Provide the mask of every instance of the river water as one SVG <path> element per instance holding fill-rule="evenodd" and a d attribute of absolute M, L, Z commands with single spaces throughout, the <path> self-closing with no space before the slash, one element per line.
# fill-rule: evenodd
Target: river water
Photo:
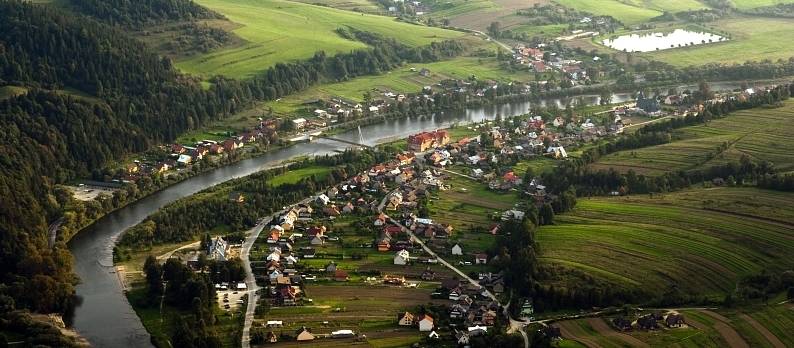
<path fill-rule="evenodd" d="M 76 235 L 68 244 L 75 259 L 75 270 L 81 281 L 76 290 L 82 302 L 75 309 L 71 325 L 93 345 L 99 347 L 151 347 L 150 337 L 125 297 L 118 277 L 113 267 L 112 248 L 123 231 L 137 224 L 160 208 L 179 199 L 220 183 L 271 168 L 286 160 L 299 156 L 326 155 L 343 149 L 348 145 L 322 139 L 309 143 L 302 143 L 210 171 L 185 180 L 109 214 Z M 418 117 L 391 120 L 360 127 L 364 144 L 371 145 L 403 137 L 417 132 L 447 127 L 451 125 L 491 120 L 499 116 L 503 118 L 526 113 L 532 104 L 528 101 Z M 537 104 L 564 106 L 573 100 L 590 105 L 598 104 L 599 96 L 582 96 L 572 98 L 550 99 Z M 342 139 L 359 142 L 359 134 L 357 129 L 334 135 Z M 612 96 L 613 104 L 632 100 L 631 94 L 621 93 Z M 736 88 L 733 86 L 720 86 L 726 88 Z"/>

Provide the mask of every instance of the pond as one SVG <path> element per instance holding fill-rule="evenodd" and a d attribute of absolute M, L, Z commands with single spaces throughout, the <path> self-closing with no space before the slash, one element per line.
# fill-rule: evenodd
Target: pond
<path fill-rule="evenodd" d="M 675 29 L 674 31 L 663 33 L 660 32 L 624 35 L 611 39 L 602 40 L 604 45 L 619 51 L 634 52 L 646 52 L 711 43 L 716 42 L 726 41 L 727 38 L 712 33 L 692 31 L 684 29 Z"/>

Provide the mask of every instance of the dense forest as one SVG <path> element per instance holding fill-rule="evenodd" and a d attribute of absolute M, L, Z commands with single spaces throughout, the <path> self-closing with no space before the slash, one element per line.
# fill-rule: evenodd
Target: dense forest
<path fill-rule="evenodd" d="M 199 19 L 219 19 L 224 17 L 217 13 L 188 0 L 137 0 L 133 1 L 127 0 L 70 0 L 70 4 L 76 8 L 80 13 L 88 15 L 113 25 L 140 27 L 147 25 L 162 23 L 166 21 L 187 21 Z"/>

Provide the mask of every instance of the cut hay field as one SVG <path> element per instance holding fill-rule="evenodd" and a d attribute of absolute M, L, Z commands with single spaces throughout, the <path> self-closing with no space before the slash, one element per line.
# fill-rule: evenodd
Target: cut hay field
<path fill-rule="evenodd" d="M 781 200 L 794 201 L 794 194 L 769 193 L 763 190 L 729 191 L 700 189 L 651 198 L 644 196 L 634 196 L 615 198 L 580 199 L 574 212 L 557 216 L 557 225 L 541 227 L 536 235 L 542 248 L 541 261 L 581 270 L 596 278 L 629 288 L 641 287 L 652 292 L 663 292 L 674 284 L 686 294 L 722 297 L 733 288 L 740 277 L 759 272 L 763 269 L 780 270 L 794 266 L 794 260 L 789 257 L 794 251 L 794 220 L 789 218 L 794 211 L 791 205 L 780 207 Z M 752 199 L 755 210 L 774 209 L 784 210 L 774 221 L 768 219 L 768 214 L 748 209 L 738 214 L 727 209 L 718 211 L 703 209 L 702 204 L 693 203 L 692 195 L 699 195 L 703 200 L 745 196 L 746 201 Z"/>
<path fill-rule="evenodd" d="M 422 335 L 413 328 L 397 328 L 397 315 L 402 311 L 413 310 L 415 306 L 431 303 L 444 303 L 448 301 L 430 299 L 431 290 L 403 288 L 392 286 L 368 286 L 358 284 L 354 286 L 335 283 L 310 284 L 305 287 L 306 297 L 313 299 L 313 306 L 272 308 L 266 315 L 264 320 L 282 320 L 285 327 L 272 330 L 277 333 L 282 332 L 291 334 L 304 325 L 311 329 L 313 334 L 328 334 L 334 330 L 349 329 L 366 335 L 367 346 L 382 347 L 399 347 L 408 346 L 421 339 Z M 321 340 L 321 347 L 342 347 L 356 344 L 355 339 Z M 312 342 L 296 342 L 292 341 L 274 345 L 278 347 L 309 347 Z M 264 323 L 258 320 L 254 328 Z"/>
<path fill-rule="evenodd" d="M 780 171 L 788 171 L 794 169 L 794 140 L 789 136 L 794 130 L 794 101 L 786 101 L 783 107 L 771 109 L 760 108 L 735 112 L 722 119 L 715 120 L 706 125 L 693 126 L 680 129 L 675 132 L 675 137 L 681 139 L 667 144 L 634 150 L 618 152 L 604 157 L 590 167 L 597 169 L 613 168 L 622 172 L 633 170 L 640 174 L 657 175 L 670 171 L 691 169 L 723 163 L 738 159 L 745 154 L 755 161 L 771 161 Z M 716 148 L 725 142 L 731 144 L 726 152 L 717 153 Z"/>
<path fill-rule="evenodd" d="M 708 30 L 717 33 L 730 33 L 730 40 L 725 42 L 672 49 L 646 53 L 640 55 L 650 59 L 662 61 L 677 66 L 702 65 L 708 63 L 743 63 L 747 61 L 754 61 L 787 59 L 794 56 L 794 47 L 784 44 L 785 39 L 794 29 L 794 21 L 786 19 L 751 17 L 740 17 L 720 20 L 711 23 L 707 26 Z"/>
<path fill-rule="evenodd" d="M 645 346 L 658 347 L 738 347 L 742 346 L 775 348 L 791 346 L 794 335 L 788 331 L 779 329 L 794 324 L 794 311 L 787 305 L 771 305 L 767 306 L 750 306 L 742 309 L 686 310 L 681 312 L 687 325 L 681 328 L 668 328 L 663 325 L 658 331 L 635 330 L 626 332 L 618 332 L 607 323 L 610 318 L 592 318 L 558 322 L 554 324 L 561 328 L 563 338 L 590 346 L 597 345 L 603 347 Z"/>
<path fill-rule="evenodd" d="M 619 20 L 625 24 L 630 25 L 646 22 L 655 17 L 660 16 L 662 12 L 646 7 L 636 6 L 615 0 L 554 0 L 557 4 L 598 15 L 607 15 L 612 16 Z M 665 1 L 650 1 L 659 4 L 665 3 Z M 683 0 L 683 2 L 695 2 L 691 0 Z"/>
<path fill-rule="evenodd" d="M 435 41 L 463 37 L 463 33 L 449 30 L 427 27 L 399 22 L 393 18 L 359 13 L 326 7 L 281 0 L 199 0 L 198 3 L 224 15 L 230 20 L 242 26 L 232 31 L 247 42 L 243 45 L 224 49 L 177 62 L 177 66 L 184 71 L 202 76 L 223 75 L 238 78 L 245 78 L 264 70 L 278 62 L 284 62 L 308 58 L 318 51 L 324 51 L 330 55 L 366 47 L 363 43 L 345 39 L 335 33 L 335 29 L 345 26 L 376 33 L 394 38 L 407 45 L 416 46 L 425 45 Z"/>

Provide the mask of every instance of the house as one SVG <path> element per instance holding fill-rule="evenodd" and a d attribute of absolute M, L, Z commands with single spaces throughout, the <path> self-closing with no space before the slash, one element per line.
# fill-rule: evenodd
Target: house
<path fill-rule="evenodd" d="M 638 108 L 649 114 L 657 113 L 661 110 L 660 105 L 657 99 L 653 97 L 646 97 L 644 92 L 640 91 L 637 96 L 637 100 L 636 104 Z"/>
<path fill-rule="evenodd" d="M 401 326 L 413 326 L 414 324 L 414 316 L 413 314 L 409 312 L 405 312 L 404 314 L 398 316 L 398 324 Z"/>
<path fill-rule="evenodd" d="M 475 264 L 487 264 L 487 260 L 488 258 L 487 254 L 483 253 L 478 253 L 474 255 L 475 257 Z"/>
<path fill-rule="evenodd" d="M 243 193 L 239 192 L 230 192 L 228 198 L 230 202 L 240 203 L 243 203 L 245 200 Z"/>
<path fill-rule="evenodd" d="M 435 272 L 428 268 L 422 273 L 421 278 L 423 280 L 434 280 L 435 278 Z"/>
<path fill-rule="evenodd" d="M 314 340 L 315 336 L 310 332 L 308 328 L 304 327 L 300 328 L 302 329 L 297 330 L 296 335 L 296 340 L 299 341 L 307 341 Z"/>
<path fill-rule="evenodd" d="M 387 237 L 385 237 L 379 241 L 377 245 L 377 249 L 379 252 L 383 252 L 390 251 L 391 249 L 390 239 Z"/>
<path fill-rule="evenodd" d="M 402 250 L 398 251 L 394 258 L 393 263 L 395 265 L 405 265 L 409 263 L 410 259 L 410 253 L 406 250 Z"/>
<path fill-rule="evenodd" d="M 467 332 L 459 331 L 457 331 L 455 336 L 457 341 L 458 346 L 468 346 L 470 341 L 469 335 Z"/>
<path fill-rule="evenodd" d="M 487 334 L 487 327 L 478 325 L 476 325 L 472 327 L 468 327 L 467 329 L 469 336 L 476 337 L 474 336 L 479 336 Z"/>
<path fill-rule="evenodd" d="M 561 159 L 569 157 L 566 151 L 563 146 L 551 146 L 547 149 L 546 154 L 549 156 L 556 159 Z"/>
<path fill-rule="evenodd" d="M 618 330 L 621 331 L 628 331 L 632 329 L 631 321 L 628 320 L 624 317 L 616 317 L 611 321 L 613 326 Z"/>
<path fill-rule="evenodd" d="M 193 158 L 189 155 L 183 154 L 181 156 L 180 154 L 177 160 L 177 163 L 182 166 L 185 166 L 191 163 L 192 159 Z"/>
<path fill-rule="evenodd" d="M 428 332 L 433 330 L 434 324 L 434 319 L 430 316 L 426 314 L 422 315 L 422 317 L 421 315 L 417 321 L 417 324 L 420 332 Z"/>
<path fill-rule="evenodd" d="M 186 152 L 187 150 L 182 145 L 178 144 L 172 144 L 171 148 L 171 152 L 175 154 L 182 154 Z"/>
<path fill-rule="evenodd" d="M 421 76 L 426 77 L 430 77 L 431 75 L 431 74 L 430 70 L 426 68 L 422 68 L 419 73 Z"/>
<path fill-rule="evenodd" d="M 355 336 L 355 334 L 352 330 L 346 329 L 342 329 L 344 330 L 339 330 L 331 332 L 331 338 L 350 338 Z"/>
<path fill-rule="evenodd" d="M 637 321 L 637 325 L 640 329 L 649 330 L 653 330 L 658 328 L 657 320 L 655 316 L 653 314 L 649 314 L 638 318 Z"/>
<path fill-rule="evenodd" d="M 487 326 L 491 326 L 494 325 L 497 316 L 495 311 L 491 310 L 488 310 L 482 313 L 482 323 Z"/>
<path fill-rule="evenodd" d="M 324 244 L 324 240 L 322 235 L 315 235 L 315 236 L 311 238 L 310 243 L 312 245 L 322 245 Z"/>
<path fill-rule="evenodd" d="M 667 315 L 665 319 L 665 324 L 669 327 L 681 327 L 685 324 L 683 315 L 675 313 L 672 313 Z"/>
<path fill-rule="evenodd" d="M 266 338 L 266 342 L 271 343 L 276 343 L 278 342 L 278 338 L 276 334 L 272 331 L 269 331 L 267 334 Z"/>
<path fill-rule="evenodd" d="M 532 70 L 537 73 L 543 73 L 545 72 L 547 68 L 546 67 L 545 62 L 541 61 L 533 61 L 532 63 L 531 61 Z"/>
<path fill-rule="evenodd" d="M 439 334 L 435 331 L 431 331 L 429 335 L 428 336 L 429 339 L 438 339 L 440 338 Z"/>
<path fill-rule="evenodd" d="M 316 200 L 315 200 L 317 204 L 322 205 L 326 205 L 330 202 L 330 198 L 326 195 L 325 194 L 321 194 L 317 196 Z"/>
<path fill-rule="evenodd" d="M 455 244 L 451 249 L 451 254 L 454 255 L 462 256 L 463 254 L 461 246 L 459 244 Z"/>
<path fill-rule="evenodd" d="M 326 207 L 323 209 L 323 213 L 327 216 L 332 217 L 337 217 L 341 215 L 341 213 L 338 208 L 334 205 L 333 205 Z"/>
<path fill-rule="evenodd" d="M 228 243 L 221 237 L 219 236 L 212 240 L 208 248 L 207 252 L 208 258 L 218 261 L 226 261 L 226 253 L 229 247 Z"/>
<path fill-rule="evenodd" d="M 349 276 L 347 272 L 346 271 L 337 269 L 334 274 L 334 280 L 337 281 L 347 281 L 349 280 Z"/>
<path fill-rule="evenodd" d="M 305 127 L 307 123 L 307 120 L 304 118 L 296 118 L 291 121 L 294 128 L 295 129 L 301 129 Z"/>
<path fill-rule="evenodd" d="M 431 132 L 423 132 L 411 135 L 408 138 L 408 145 L 410 150 L 414 151 L 423 152 L 432 147 L 435 147 L 447 145 L 450 141 L 449 134 L 446 130 L 439 130 Z"/>
<path fill-rule="evenodd" d="M 374 226 L 382 226 L 386 223 L 387 217 L 385 214 L 381 213 L 375 218 L 375 219 L 373 223 Z"/>

